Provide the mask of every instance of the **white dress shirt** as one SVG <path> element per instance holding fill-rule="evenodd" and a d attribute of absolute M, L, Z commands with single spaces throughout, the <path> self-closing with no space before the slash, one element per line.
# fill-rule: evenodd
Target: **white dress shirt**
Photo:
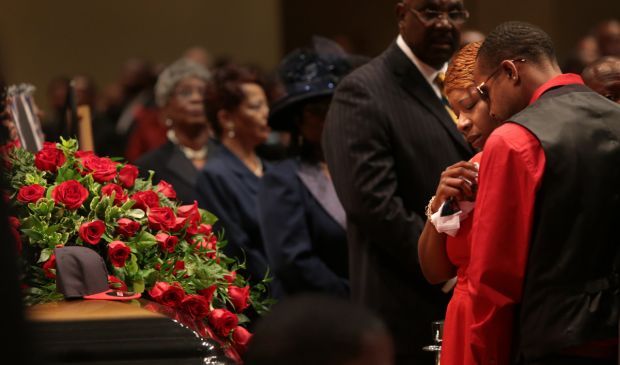
<path fill-rule="evenodd" d="M 440 69 L 436 69 L 428 65 L 422 61 L 415 55 L 411 49 L 406 43 L 400 34 L 399 34 L 396 41 L 397 46 L 399 47 L 418 69 L 422 74 L 432 88 L 435 92 L 439 99 L 442 99 L 442 92 L 434 81 L 439 73 L 447 71 L 447 63 L 444 64 Z"/>

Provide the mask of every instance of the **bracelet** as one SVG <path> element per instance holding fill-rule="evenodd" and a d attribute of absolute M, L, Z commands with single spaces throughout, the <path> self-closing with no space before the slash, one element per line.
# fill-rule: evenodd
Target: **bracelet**
<path fill-rule="evenodd" d="M 430 221 L 433 213 L 431 209 L 431 207 L 436 197 L 437 196 L 432 196 L 430 200 L 425 209 L 425 213 L 428 221 L 429 220 Z"/>

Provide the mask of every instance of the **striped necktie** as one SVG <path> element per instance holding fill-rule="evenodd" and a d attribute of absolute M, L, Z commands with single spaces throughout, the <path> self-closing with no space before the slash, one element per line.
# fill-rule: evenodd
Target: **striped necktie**
<path fill-rule="evenodd" d="M 445 73 L 443 72 L 439 72 L 436 77 L 434 81 L 437 86 L 439 87 L 441 94 L 441 101 L 444 106 L 444 107 L 456 125 L 458 118 L 454 112 L 451 108 L 447 99 L 444 93 L 444 85 Z"/>

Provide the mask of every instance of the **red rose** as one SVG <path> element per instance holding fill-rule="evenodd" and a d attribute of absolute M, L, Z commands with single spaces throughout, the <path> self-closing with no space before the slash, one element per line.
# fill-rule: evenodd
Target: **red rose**
<path fill-rule="evenodd" d="M 161 180 L 157 185 L 157 192 L 161 193 L 166 197 L 170 199 L 176 199 L 177 195 L 172 185 L 163 180 Z"/>
<path fill-rule="evenodd" d="M 92 173 L 94 180 L 101 183 L 109 181 L 115 179 L 116 173 L 117 163 L 108 158 L 104 157 L 100 157 L 93 155 L 87 155 L 82 158 L 82 164 L 85 170 Z"/>
<path fill-rule="evenodd" d="M 208 315 L 208 321 L 218 335 L 223 337 L 227 337 L 233 329 L 237 327 L 238 323 L 238 319 L 236 315 L 229 311 L 224 309 L 213 309 Z"/>
<path fill-rule="evenodd" d="M 131 188 L 134 184 L 139 172 L 136 166 L 130 164 L 126 164 L 120 171 L 118 177 L 119 182 L 126 188 Z"/>
<path fill-rule="evenodd" d="M 20 254 L 22 253 L 22 245 L 20 231 L 19 233 L 20 222 L 18 218 L 13 216 L 9 217 L 10 230 L 15 242 L 17 252 Z"/>
<path fill-rule="evenodd" d="M 176 217 L 175 219 L 175 223 L 173 227 L 171 227 L 171 231 L 176 232 L 178 232 L 184 228 L 187 222 L 187 218 L 181 217 Z"/>
<path fill-rule="evenodd" d="M 176 222 L 176 218 L 172 209 L 168 207 L 157 207 L 151 208 L 148 212 L 148 217 L 149 227 L 154 230 L 162 230 L 169 231 L 174 227 Z"/>
<path fill-rule="evenodd" d="M 242 288 L 235 286 L 231 286 L 227 289 L 232 303 L 236 311 L 239 313 L 243 312 L 249 305 L 248 301 L 249 299 L 249 294 L 250 290 L 248 285 Z"/>
<path fill-rule="evenodd" d="M 95 220 L 95 221 L 84 223 L 80 226 L 79 231 L 79 235 L 82 240 L 87 243 L 94 245 L 98 244 L 105 231 L 106 227 L 104 222 L 100 220 Z"/>
<path fill-rule="evenodd" d="M 167 233 L 159 232 L 155 237 L 162 251 L 170 253 L 174 252 L 176 246 L 178 242 L 178 237 L 169 235 Z"/>
<path fill-rule="evenodd" d="M 10 226 L 16 229 L 19 228 L 21 224 L 18 218 L 14 216 L 9 216 L 9 222 Z"/>
<path fill-rule="evenodd" d="M 43 269 L 46 277 L 51 279 L 55 279 L 56 275 L 56 258 L 54 254 L 52 254 L 50 258 L 43 264 Z"/>
<path fill-rule="evenodd" d="M 202 295 L 188 295 L 182 300 L 181 305 L 182 310 L 183 310 L 195 319 L 200 320 L 207 316 L 210 310 L 209 303 Z"/>
<path fill-rule="evenodd" d="M 84 151 L 80 150 L 75 152 L 74 156 L 79 159 L 82 159 L 89 156 L 93 156 L 94 155 L 94 151 Z"/>
<path fill-rule="evenodd" d="M 195 200 L 194 203 L 190 205 L 183 205 L 178 207 L 177 210 L 177 215 L 180 217 L 189 217 L 192 221 L 199 222 L 200 222 L 201 218 L 200 212 L 198 208 L 198 204 Z"/>
<path fill-rule="evenodd" d="M 212 300 L 217 287 L 216 285 L 212 285 L 208 287 L 197 291 L 198 293 L 199 294 L 203 296 L 207 301 L 207 302 L 211 303 Z"/>
<path fill-rule="evenodd" d="M 230 284 L 231 284 L 235 281 L 236 277 L 236 271 L 233 271 L 228 274 L 224 275 L 224 279 Z"/>
<path fill-rule="evenodd" d="M 108 284 L 110 289 L 123 291 L 127 291 L 129 289 L 128 288 L 124 281 L 123 281 L 116 277 L 112 275 L 108 275 Z"/>
<path fill-rule="evenodd" d="M 125 193 L 123 188 L 119 185 L 113 183 L 109 183 L 101 188 L 101 194 L 105 196 L 112 196 L 114 193 L 114 205 L 121 205 L 127 200 L 127 196 Z"/>
<path fill-rule="evenodd" d="M 118 227 L 117 229 L 118 233 L 122 235 L 127 238 L 133 237 L 140 228 L 140 223 L 127 218 L 121 218 L 116 222 L 118 223 Z"/>
<path fill-rule="evenodd" d="M 60 166 L 64 165 L 66 158 L 63 152 L 57 148 L 55 143 L 46 143 L 43 148 L 35 156 L 35 166 L 40 170 L 54 172 L 56 172 Z"/>
<path fill-rule="evenodd" d="M 232 360 L 235 364 L 242 364 L 243 360 L 237 351 L 234 346 L 229 346 L 224 349 L 224 354 L 227 358 Z"/>
<path fill-rule="evenodd" d="M 68 180 L 56 186 L 52 191 L 52 197 L 56 203 L 60 203 L 64 204 L 66 208 L 74 210 L 80 207 L 84 202 L 88 198 L 89 194 L 88 190 L 81 185 L 78 181 L 74 180 Z"/>
<path fill-rule="evenodd" d="M 46 189 L 42 186 L 37 184 L 26 186 L 21 187 L 19 191 L 17 196 L 17 200 L 23 203 L 36 203 L 39 199 L 43 198 Z"/>
<path fill-rule="evenodd" d="M 200 224 L 199 229 L 198 227 L 198 232 L 204 235 L 211 235 L 212 231 L 212 226 L 208 224 Z"/>
<path fill-rule="evenodd" d="M 145 211 L 149 208 L 154 208 L 160 206 L 159 199 L 158 195 L 154 191 L 149 190 L 137 192 L 131 196 L 131 199 L 135 201 L 135 203 L 133 207 L 137 209 L 141 209 Z"/>
<path fill-rule="evenodd" d="M 130 257 L 131 251 L 129 247 L 124 243 L 120 241 L 113 241 L 108 244 L 108 256 L 113 266 L 118 267 L 124 267 L 127 259 Z"/>
<path fill-rule="evenodd" d="M 237 326 L 234 330 L 232 337 L 233 342 L 234 346 L 240 354 L 244 354 L 247 349 L 248 344 L 252 337 L 252 334 L 248 330 L 241 326 Z"/>
<path fill-rule="evenodd" d="M 186 294 L 182 287 L 177 283 L 170 284 L 165 282 L 157 282 L 149 292 L 149 295 L 157 302 L 167 306 L 174 307 L 178 307 L 182 301 Z"/>
<path fill-rule="evenodd" d="M 175 262 L 173 270 L 173 274 L 176 275 L 178 271 L 185 270 L 185 262 L 181 260 L 179 260 Z"/>

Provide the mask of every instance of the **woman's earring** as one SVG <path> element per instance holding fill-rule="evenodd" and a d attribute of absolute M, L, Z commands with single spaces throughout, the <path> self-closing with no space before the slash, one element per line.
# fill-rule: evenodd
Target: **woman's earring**
<path fill-rule="evenodd" d="M 233 123 L 229 123 L 228 126 L 228 131 L 227 136 L 232 139 L 235 138 L 234 124 Z"/>
<path fill-rule="evenodd" d="M 170 118 L 166 118 L 165 121 L 165 126 L 169 128 L 172 127 L 173 122 Z"/>

